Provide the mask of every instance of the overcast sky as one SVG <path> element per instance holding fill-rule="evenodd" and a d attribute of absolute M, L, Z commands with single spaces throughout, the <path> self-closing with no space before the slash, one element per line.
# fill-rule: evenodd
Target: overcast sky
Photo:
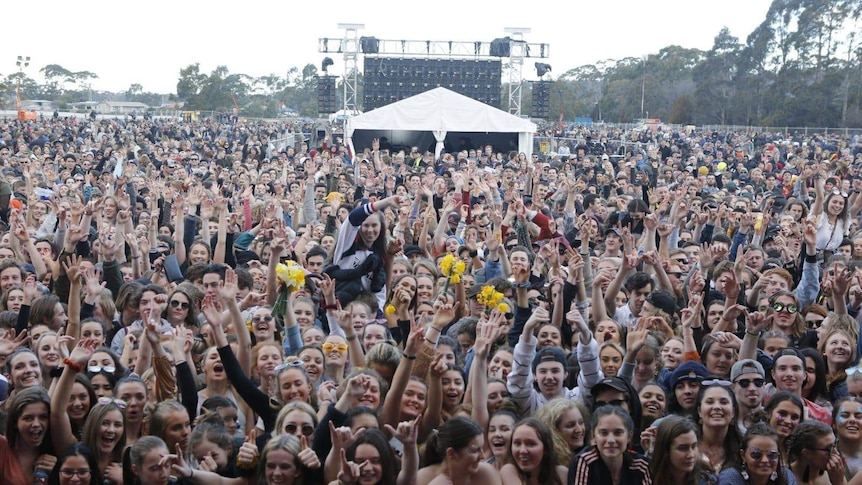
<path fill-rule="evenodd" d="M 727 0 L 707 5 L 691 0 L 654 0 L 647 2 L 631 0 L 515 2 L 433 0 L 429 2 L 383 0 L 310 2 L 246 0 L 239 2 L 206 2 L 198 0 L 151 0 L 144 2 L 37 0 L 33 2 L 7 2 L 4 6 L 4 47 L 0 59 L 0 75 L 13 74 L 18 54 L 32 57 L 27 74 L 41 82 L 38 70 L 48 64 L 58 64 L 72 71 L 92 71 L 100 77 L 91 84 L 95 90 L 123 91 L 136 82 L 147 92 L 174 93 L 180 69 L 198 61 L 206 74 L 219 65 L 226 65 L 231 72 L 259 76 L 270 74 L 284 75 L 290 67 L 313 63 L 319 67 L 324 55 L 318 52 L 318 37 L 341 38 L 338 23 L 365 23 L 362 34 L 382 39 L 490 41 L 504 35 L 504 27 L 531 27 L 525 41 L 549 44 L 553 78 L 574 67 L 603 60 L 650 54 L 672 44 L 709 50 L 718 31 L 725 26 L 742 41 L 763 19 L 772 0 Z M 344 58 L 330 55 L 336 62 L 330 72 L 343 73 Z M 531 59 L 524 73 L 525 80 L 536 78 Z"/>

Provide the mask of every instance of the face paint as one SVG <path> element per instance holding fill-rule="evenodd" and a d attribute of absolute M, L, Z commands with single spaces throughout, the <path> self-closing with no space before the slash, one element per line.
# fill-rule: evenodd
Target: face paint
<path fill-rule="evenodd" d="M 846 423 L 847 419 L 841 416 L 837 416 L 836 419 L 836 423 L 839 425 L 843 425 Z"/>

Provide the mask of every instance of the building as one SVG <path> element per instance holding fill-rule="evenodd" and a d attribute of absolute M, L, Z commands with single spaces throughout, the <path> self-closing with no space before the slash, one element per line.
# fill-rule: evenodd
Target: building
<path fill-rule="evenodd" d="M 140 102 L 125 102 L 103 101 L 96 104 L 95 109 L 99 114 L 131 114 L 133 113 L 142 115 L 144 113 L 149 109 L 149 106 Z"/>

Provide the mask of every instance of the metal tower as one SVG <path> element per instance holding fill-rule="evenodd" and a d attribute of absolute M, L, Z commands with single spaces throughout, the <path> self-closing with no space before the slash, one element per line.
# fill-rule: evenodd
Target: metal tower
<path fill-rule="evenodd" d="M 364 29 L 365 24 L 339 23 L 338 28 L 344 30 L 344 36 L 342 40 L 341 46 L 344 56 L 344 74 L 343 109 L 351 114 L 355 114 L 359 113 L 357 95 L 359 66 L 358 59 L 360 51 L 359 29 Z"/>
<path fill-rule="evenodd" d="M 524 59 L 529 56 L 528 47 L 522 36 L 531 32 L 531 28 L 505 28 L 504 32 L 510 35 L 509 78 L 509 101 L 508 105 L 509 113 L 521 117 L 522 88 L 523 70 Z"/>

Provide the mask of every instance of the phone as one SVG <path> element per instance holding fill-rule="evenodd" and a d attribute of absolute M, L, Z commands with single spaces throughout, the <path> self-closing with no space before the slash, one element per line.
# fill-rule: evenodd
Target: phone
<path fill-rule="evenodd" d="M 164 267 L 168 280 L 173 283 L 174 282 L 182 281 L 185 279 L 179 265 L 176 255 L 171 254 L 165 258 Z"/>

